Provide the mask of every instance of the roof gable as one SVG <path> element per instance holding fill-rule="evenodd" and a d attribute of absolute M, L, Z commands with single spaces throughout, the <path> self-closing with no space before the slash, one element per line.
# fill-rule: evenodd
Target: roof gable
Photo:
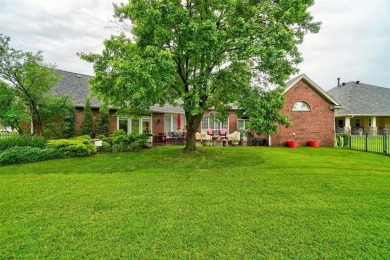
<path fill-rule="evenodd" d="M 307 76 L 304 74 L 302 74 L 286 82 L 286 88 L 283 93 L 284 94 L 286 93 L 292 88 L 299 82 L 302 80 L 307 83 L 309 87 L 310 87 L 315 91 L 321 96 L 335 108 L 339 108 L 341 107 L 337 100 L 335 99 L 326 92 L 318 85 Z"/>

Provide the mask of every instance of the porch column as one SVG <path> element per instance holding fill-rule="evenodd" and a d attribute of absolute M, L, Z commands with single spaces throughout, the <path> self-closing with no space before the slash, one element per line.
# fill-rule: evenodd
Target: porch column
<path fill-rule="evenodd" d="M 376 117 L 372 116 L 374 117 L 371 117 L 371 121 L 370 134 L 374 135 L 375 137 L 377 134 L 377 130 Z"/>
<path fill-rule="evenodd" d="M 351 128 L 350 119 L 352 118 L 348 117 L 345 117 L 344 122 L 345 122 L 344 131 L 345 132 L 349 133 L 351 132 Z"/>

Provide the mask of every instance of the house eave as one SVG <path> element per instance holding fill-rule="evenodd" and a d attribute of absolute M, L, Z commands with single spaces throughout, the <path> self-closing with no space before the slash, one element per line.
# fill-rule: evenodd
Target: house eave
<path fill-rule="evenodd" d="M 348 117 L 352 118 L 355 117 L 390 117 L 390 114 L 337 114 L 339 115 L 335 115 L 335 117 Z"/>

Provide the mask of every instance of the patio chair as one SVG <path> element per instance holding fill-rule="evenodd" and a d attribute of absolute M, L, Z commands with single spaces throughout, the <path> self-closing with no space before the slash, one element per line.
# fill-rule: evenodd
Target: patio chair
<path fill-rule="evenodd" d="M 223 129 L 220 129 L 220 133 L 221 137 L 227 138 L 226 137 L 227 130 L 225 128 L 221 128 Z"/>

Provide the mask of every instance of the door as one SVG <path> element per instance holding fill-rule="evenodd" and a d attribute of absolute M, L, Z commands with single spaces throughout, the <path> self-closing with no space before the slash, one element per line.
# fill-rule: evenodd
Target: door
<path fill-rule="evenodd" d="M 142 118 L 141 119 L 142 129 L 142 133 L 151 133 L 151 121 L 150 117 L 144 117 Z"/>

